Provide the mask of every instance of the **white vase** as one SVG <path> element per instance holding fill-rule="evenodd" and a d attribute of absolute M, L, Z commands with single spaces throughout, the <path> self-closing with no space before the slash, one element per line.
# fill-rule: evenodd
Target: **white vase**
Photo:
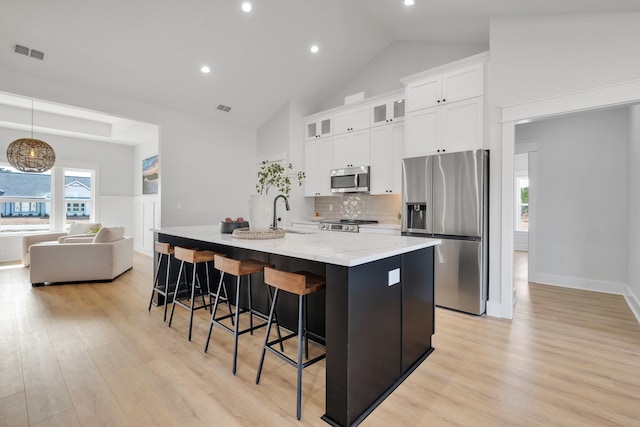
<path fill-rule="evenodd" d="M 273 201 L 269 196 L 256 194 L 250 196 L 249 203 L 249 227 L 251 231 L 262 232 L 270 229 L 273 218 Z"/>

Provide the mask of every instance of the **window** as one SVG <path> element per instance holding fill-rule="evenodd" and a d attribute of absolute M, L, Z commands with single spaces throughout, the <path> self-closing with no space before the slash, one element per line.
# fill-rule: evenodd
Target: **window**
<path fill-rule="evenodd" d="M 92 209 L 95 205 L 94 178 L 95 174 L 93 170 L 68 169 L 56 168 L 44 173 L 26 173 L 20 172 L 9 166 L 0 164 L 0 232 L 16 232 L 47 231 L 53 229 L 66 229 L 71 221 L 93 222 L 93 213 Z M 60 188 L 53 191 L 52 187 L 56 181 L 52 177 L 52 170 L 54 175 L 64 173 L 64 189 Z M 55 211 L 57 216 L 54 226 L 51 219 Z M 59 194 L 52 201 L 52 193 Z M 60 206 L 64 202 L 67 208 Z M 54 207 L 58 203 L 58 210 Z"/>
<path fill-rule="evenodd" d="M 91 207 L 93 203 L 94 194 L 92 190 L 93 188 L 93 171 L 83 170 L 77 170 L 65 169 L 65 184 L 66 222 L 67 225 L 73 221 L 84 222 L 91 222 Z"/>
<path fill-rule="evenodd" d="M 529 177 L 516 177 L 516 231 L 528 231 L 529 219 Z"/>
<path fill-rule="evenodd" d="M 50 230 L 51 194 L 51 176 L 50 172 L 38 174 L 20 172 L 8 166 L 0 165 L 0 232 Z"/>

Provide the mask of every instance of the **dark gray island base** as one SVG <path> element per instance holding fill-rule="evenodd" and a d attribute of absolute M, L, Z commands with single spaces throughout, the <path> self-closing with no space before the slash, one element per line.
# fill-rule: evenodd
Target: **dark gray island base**
<path fill-rule="evenodd" d="M 334 264 L 239 247 L 222 239 L 200 240 L 162 233 L 155 231 L 156 241 L 216 251 L 237 259 L 253 258 L 274 264 L 276 268 L 287 271 L 306 270 L 326 276 L 326 290 L 310 297 L 308 303 L 308 329 L 326 338 L 326 411 L 322 419 L 333 426 L 355 426 L 361 422 L 432 352 L 431 339 L 434 332 L 434 315 L 433 246 L 426 247 L 352 266 Z M 284 297 L 278 308 L 278 319 L 285 328 L 296 329 L 296 300 L 285 301 Z M 267 313 L 267 293 L 260 274 L 252 278 L 253 307 Z M 226 286 L 233 299 L 234 287 L 230 281 Z M 219 276 L 214 274 L 212 280 L 219 280 Z M 242 294 L 241 305 L 246 303 Z"/>

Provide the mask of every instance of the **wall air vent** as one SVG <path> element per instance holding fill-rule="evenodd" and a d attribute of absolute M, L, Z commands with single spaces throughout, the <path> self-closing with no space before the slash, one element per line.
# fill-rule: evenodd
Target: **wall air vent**
<path fill-rule="evenodd" d="M 229 112 L 231 109 L 231 107 L 220 104 L 221 105 L 218 105 L 217 109 L 225 112 Z"/>
<path fill-rule="evenodd" d="M 14 46 L 14 52 L 20 54 L 28 56 L 29 54 L 29 48 L 17 44 L 15 45 Z"/>
<path fill-rule="evenodd" d="M 40 51 L 34 49 L 30 49 L 27 47 L 21 45 L 15 44 L 13 50 L 16 53 L 31 57 L 36 59 L 43 60 L 44 58 L 44 53 Z"/>

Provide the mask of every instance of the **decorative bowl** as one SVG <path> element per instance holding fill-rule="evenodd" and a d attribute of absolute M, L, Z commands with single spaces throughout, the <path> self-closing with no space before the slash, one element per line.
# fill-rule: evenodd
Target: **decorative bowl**
<path fill-rule="evenodd" d="M 235 229 L 240 228 L 244 228 L 249 227 L 249 222 L 247 221 L 243 221 L 239 222 L 233 221 L 230 222 L 220 221 L 220 227 L 219 225 L 220 233 L 224 233 L 228 234 L 232 233 Z"/>

